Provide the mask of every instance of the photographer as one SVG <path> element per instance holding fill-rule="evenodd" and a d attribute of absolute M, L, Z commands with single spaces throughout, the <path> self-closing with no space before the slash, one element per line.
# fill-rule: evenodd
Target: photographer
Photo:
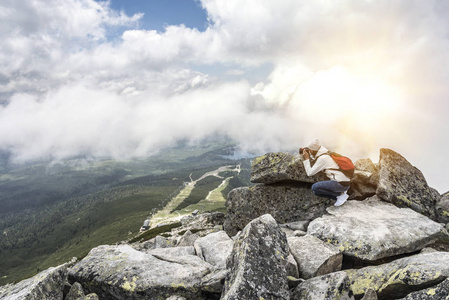
<path fill-rule="evenodd" d="M 335 206 L 340 206 L 348 199 L 347 191 L 350 185 L 350 178 L 341 172 L 338 165 L 329 154 L 329 150 L 320 145 L 319 141 L 315 140 L 307 148 L 300 148 L 300 153 L 304 158 L 303 162 L 307 175 L 312 176 L 323 170 L 325 174 L 330 180 L 318 182 L 312 185 L 312 190 L 315 195 L 336 200 Z"/>

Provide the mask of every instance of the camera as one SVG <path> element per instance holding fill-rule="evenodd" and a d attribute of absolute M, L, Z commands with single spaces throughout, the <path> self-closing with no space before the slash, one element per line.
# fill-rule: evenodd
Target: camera
<path fill-rule="evenodd" d="M 308 152 L 310 155 L 310 149 L 307 147 L 303 148 L 301 148 L 300 147 L 299 152 L 302 156 L 302 154 L 304 151 L 304 150 Z"/>

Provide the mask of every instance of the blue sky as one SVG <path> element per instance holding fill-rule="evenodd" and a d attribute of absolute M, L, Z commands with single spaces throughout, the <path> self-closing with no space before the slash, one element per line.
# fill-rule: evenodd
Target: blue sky
<path fill-rule="evenodd" d="M 187 0 L 111 0 L 111 8 L 118 10 L 123 10 L 128 15 L 132 15 L 138 13 L 143 13 L 145 14 L 141 22 L 141 27 L 142 29 L 163 31 L 167 25 L 178 25 L 183 24 L 188 27 L 195 28 L 201 31 L 205 30 L 207 21 L 207 13 L 203 10 L 199 1 Z"/>
<path fill-rule="evenodd" d="M 449 1 L 377 0 L 300 1 L 296 0 L 166 0 L 97 2 L 93 0 L 7 0 L 0 3 L 0 150 L 10 152 L 17 162 L 46 158 L 58 160 L 79 156 L 126 158 L 147 156 L 182 141 L 197 143 L 210 136 L 225 135 L 239 143 L 243 150 L 261 152 L 294 150 L 318 137 L 325 146 L 355 159 L 368 158 L 377 163 L 380 148 L 389 148 L 398 152 L 423 171 L 430 184 L 441 192 L 449 190 L 446 175 L 449 163 L 445 158 L 449 142 L 449 100 Z"/>

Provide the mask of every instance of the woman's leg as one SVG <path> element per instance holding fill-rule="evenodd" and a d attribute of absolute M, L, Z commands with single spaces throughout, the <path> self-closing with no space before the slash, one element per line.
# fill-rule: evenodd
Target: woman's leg
<path fill-rule="evenodd" d="M 338 181 L 331 180 L 327 180 L 329 181 L 324 181 L 318 182 L 312 185 L 312 190 L 315 195 L 322 197 L 329 198 L 335 200 L 338 198 L 336 197 L 340 195 L 344 192 L 348 190 L 348 187 L 345 187 L 337 182 Z"/>

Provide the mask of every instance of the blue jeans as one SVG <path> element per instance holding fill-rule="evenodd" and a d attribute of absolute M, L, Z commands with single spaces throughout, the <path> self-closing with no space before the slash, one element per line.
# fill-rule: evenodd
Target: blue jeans
<path fill-rule="evenodd" d="M 328 198 L 335 200 L 337 199 L 337 196 L 341 195 L 341 194 L 349 189 L 349 187 L 344 186 L 334 180 L 329 180 L 327 181 L 321 181 L 316 183 L 312 185 L 312 189 L 313 193 L 317 196 Z"/>

